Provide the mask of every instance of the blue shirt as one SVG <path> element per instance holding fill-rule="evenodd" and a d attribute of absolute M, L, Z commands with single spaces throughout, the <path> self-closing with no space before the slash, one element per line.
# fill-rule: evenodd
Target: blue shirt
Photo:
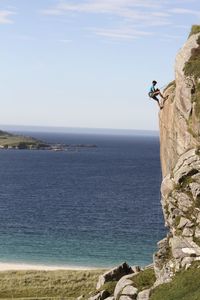
<path fill-rule="evenodd" d="M 155 91 L 155 87 L 156 86 L 152 85 L 149 91 L 149 93 L 154 93 Z"/>

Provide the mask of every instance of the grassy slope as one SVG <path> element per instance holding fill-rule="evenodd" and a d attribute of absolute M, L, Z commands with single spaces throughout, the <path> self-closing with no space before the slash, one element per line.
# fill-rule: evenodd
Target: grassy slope
<path fill-rule="evenodd" d="M 132 275 L 134 276 L 130 279 L 133 281 L 133 286 L 137 288 L 140 291 L 150 288 L 154 283 L 156 279 L 155 277 L 154 270 L 152 269 L 147 269 L 145 270 L 140 272 L 136 275 Z M 112 282 L 108 282 L 101 287 L 100 290 L 93 290 L 92 292 L 92 296 L 96 295 L 99 291 L 105 290 L 109 292 L 110 296 L 114 294 L 115 287 L 117 283 L 117 281 L 110 281 Z M 86 294 L 86 299 L 90 298 L 88 297 L 90 296 Z M 121 295 L 119 295 L 117 300 L 119 300 L 120 296 Z"/>
<path fill-rule="evenodd" d="M 10 146 L 17 146 L 21 143 L 24 143 L 28 145 L 37 145 L 42 143 L 42 142 L 35 139 L 31 137 L 22 136 L 10 134 L 11 133 L 5 132 L 0 130 L 0 145 L 5 146 L 5 145 Z"/>
<path fill-rule="evenodd" d="M 14 271 L 0 272 L 0 299 L 59 299 L 74 300 L 79 296 L 83 294 L 88 295 L 90 291 L 94 291 L 99 275 L 103 273 L 106 270 L 80 271 Z M 150 300 L 200 300 L 200 269 L 195 266 L 193 268 L 176 274 L 176 275 L 171 283 L 161 285 L 154 290 L 151 296 Z M 153 270 L 149 270 L 142 272 L 134 278 L 134 285 L 140 290 L 148 288 L 152 285 L 155 279 Z M 114 281 L 112 291 L 116 283 Z"/>
<path fill-rule="evenodd" d="M 48 299 L 61 299 L 74 300 L 79 296 L 83 294 L 88 294 L 90 291 L 95 289 L 96 283 L 98 279 L 98 276 L 104 272 L 103 270 L 79 271 L 62 270 L 58 271 L 14 271 L 0 272 L 0 299 L 28 299 L 32 298 L 37 299 L 43 298 Z"/>
<path fill-rule="evenodd" d="M 170 283 L 161 285 L 155 289 L 153 293 L 150 298 L 150 300 L 200 300 L 200 269 L 198 268 L 191 268 L 191 269 L 177 273 L 172 282 Z"/>

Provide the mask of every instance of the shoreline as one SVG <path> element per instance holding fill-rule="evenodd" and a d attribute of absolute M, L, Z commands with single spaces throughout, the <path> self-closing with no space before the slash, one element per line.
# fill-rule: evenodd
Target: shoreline
<path fill-rule="evenodd" d="M 14 263 L 4 262 L 0 262 L 0 272 L 9 271 L 56 271 L 60 270 L 79 271 L 84 271 L 101 270 L 99 269 L 105 270 L 105 268 L 97 267 L 89 267 L 81 266 L 65 265 L 61 266 L 57 265 L 49 265 L 41 264 L 21 263 Z"/>

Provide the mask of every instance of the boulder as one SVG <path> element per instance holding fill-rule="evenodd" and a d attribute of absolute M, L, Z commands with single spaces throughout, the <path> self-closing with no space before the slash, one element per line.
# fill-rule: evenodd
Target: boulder
<path fill-rule="evenodd" d="M 130 285 L 126 286 L 123 290 L 122 289 L 121 296 L 128 296 L 132 299 L 137 299 L 138 289 Z"/>
<path fill-rule="evenodd" d="M 170 242 L 172 250 L 172 254 L 174 258 L 179 259 L 179 258 L 182 259 L 185 257 L 190 256 L 188 257 L 195 256 L 193 257 L 198 256 L 200 255 L 200 249 L 193 241 L 191 237 L 187 238 L 187 237 L 178 236 L 174 236 L 174 237 L 170 239 Z"/>
<path fill-rule="evenodd" d="M 172 179 L 171 180 L 170 175 L 169 175 L 165 177 L 162 182 L 161 187 L 161 191 L 162 197 L 167 198 L 170 194 L 174 187 L 174 183 Z"/>
<path fill-rule="evenodd" d="M 129 275 L 127 275 L 121 278 L 118 282 L 115 288 L 114 295 L 114 296 L 116 300 L 120 294 L 125 287 L 133 284 L 132 277 L 135 275 L 131 274 Z"/>
<path fill-rule="evenodd" d="M 195 224 L 193 223 L 188 219 L 184 217 L 181 217 L 179 224 L 177 227 L 178 229 L 182 229 L 184 227 L 191 227 Z"/>
<path fill-rule="evenodd" d="M 189 185 L 191 189 L 192 194 L 194 199 L 196 200 L 199 195 L 200 197 L 200 184 L 195 182 L 194 182 Z"/>
<path fill-rule="evenodd" d="M 183 259 L 181 263 L 181 267 L 183 268 L 186 268 L 187 269 L 191 264 L 194 260 L 194 258 L 190 257 L 187 257 L 183 258 Z"/>
<path fill-rule="evenodd" d="M 141 271 L 141 267 L 139 266 L 133 266 L 131 267 L 133 271 L 133 273 L 137 273 Z"/>
<path fill-rule="evenodd" d="M 188 212 L 188 211 L 193 205 L 193 201 L 188 195 L 188 194 L 181 192 L 177 192 L 176 194 L 178 206 L 180 210 L 184 212 Z"/>
<path fill-rule="evenodd" d="M 100 292 L 94 296 L 91 297 L 87 300 L 104 300 L 110 296 L 109 292 L 105 290 L 104 290 Z"/>
<path fill-rule="evenodd" d="M 193 175 L 192 178 L 194 181 L 200 184 L 200 176 L 198 172 L 197 174 Z"/>
<path fill-rule="evenodd" d="M 182 231 L 182 235 L 188 237 L 192 237 L 193 235 L 193 229 L 189 228 L 184 228 L 183 233 Z"/>
<path fill-rule="evenodd" d="M 99 276 L 99 279 L 96 288 L 97 290 L 101 288 L 106 282 L 115 281 L 117 281 L 120 280 L 123 276 L 134 273 L 132 269 L 126 262 L 121 265 L 114 268 L 104 273 L 104 274 Z"/>
<path fill-rule="evenodd" d="M 138 295 L 137 300 L 149 300 L 150 294 L 150 289 L 146 289 L 146 290 L 139 292 Z"/>
<path fill-rule="evenodd" d="M 100 292 L 94 296 L 92 296 L 87 300 L 100 300 L 101 299 L 101 295 Z"/>
<path fill-rule="evenodd" d="M 129 296 L 120 296 L 119 300 L 132 300 L 133 298 L 132 298 Z M 137 298 L 134 298 L 134 300 L 135 299 Z"/>
<path fill-rule="evenodd" d="M 200 166 L 199 163 L 200 159 L 198 155 L 196 155 L 196 150 L 194 149 L 192 149 L 187 152 L 186 152 L 181 156 L 180 156 L 178 161 L 174 169 L 174 180 L 176 184 L 180 183 L 187 177 L 185 176 L 190 176 L 194 175 L 200 170 Z"/>

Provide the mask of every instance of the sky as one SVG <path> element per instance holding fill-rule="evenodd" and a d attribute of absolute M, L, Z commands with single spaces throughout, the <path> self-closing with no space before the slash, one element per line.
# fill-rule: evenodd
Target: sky
<path fill-rule="evenodd" d="M 200 24 L 200 0 L 66 0 L 0 0 L 0 99 L 1 103 L 0 116 L 0 124 L 5 124 L 91 128 L 137 129 L 148 130 L 158 130 L 158 108 L 155 102 L 148 99 L 148 93 L 152 80 L 156 80 L 161 88 L 174 79 L 174 63 L 176 54 L 186 40 L 192 24 Z"/>

